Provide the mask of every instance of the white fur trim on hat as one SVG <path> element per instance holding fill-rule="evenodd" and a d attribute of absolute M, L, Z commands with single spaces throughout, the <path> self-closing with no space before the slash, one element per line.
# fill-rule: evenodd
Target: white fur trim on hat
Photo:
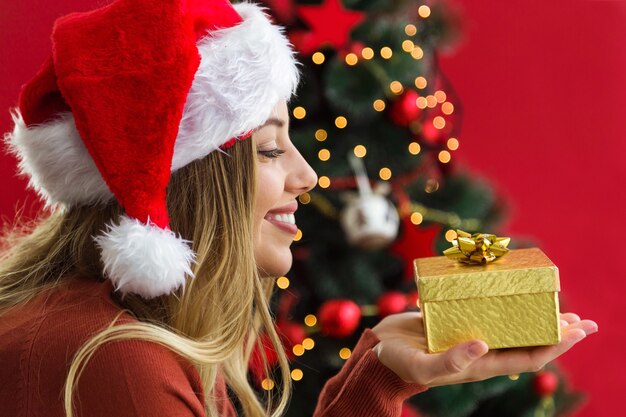
<path fill-rule="evenodd" d="M 300 78 L 293 50 L 281 27 L 272 25 L 262 8 L 254 4 L 240 3 L 233 6 L 244 21 L 233 27 L 216 31 L 198 41 L 201 61 L 186 102 L 172 161 L 172 172 L 197 159 L 202 158 L 218 148 L 229 139 L 247 133 L 265 122 L 280 99 L 288 100 L 295 92 Z"/>
<path fill-rule="evenodd" d="M 195 259 L 195 254 L 188 245 L 188 241 L 176 236 L 173 232 L 123 216 L 119 225 L 107 225 L 107 231 L 94 238 L 100 250 L 106 276 L 112 281 L 116 289 L 123 293 L 134 293 L 146 298 L 151 298 L 171 293 L 185 284 L 186 277 L 194 278 L 190 265 Z"/>
<path fill-rule="evenodd" d="M 71 113 L 62 113 L 55 119 L 45 124 L 27 128 L 21 116 L 17 111 L 12 114 L 14 125 L 13 132 L 5 134 L 5 140 L 9 149 L 18 158 L 20 174 L 29 176 L 29 186 L 38 193 L 49 207 L 62 203 L 69 206 L 79 203 L 104 203 L 114 198 L 96 167 L 78 133 Z"/>

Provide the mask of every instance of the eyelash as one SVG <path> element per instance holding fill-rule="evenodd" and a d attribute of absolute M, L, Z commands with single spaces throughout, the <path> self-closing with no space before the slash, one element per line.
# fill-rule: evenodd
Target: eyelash
<path fill-rule="evenodd" d="M 277 158 L 281 155 L 285 153 L 285 151 L 277 148 L 268 151 L 264 151 L 258 150 L 258 154 L 268 158 Z"/>

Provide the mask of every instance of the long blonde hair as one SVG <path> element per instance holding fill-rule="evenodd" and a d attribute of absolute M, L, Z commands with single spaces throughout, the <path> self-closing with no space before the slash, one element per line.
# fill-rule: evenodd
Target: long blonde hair
<path fill-rule="evenodd" d="M 290 380 L 287 360 L 274 327 L 268 304 L 274 280 L 260 277 L 255 264 L 253 246 L 253 220 L 256 152 L 251 139 L 237 143 L 225 154 L 218 151 L 190 164 L 173 174 L 168 189 L 168 207 L 171 229 L 191 241 L 197 257 L 193 270 L 195 278 L 187 281 L 185 287 L 174 294 L 149 300 L 130 294 L 117 301 L 139 321 L 125 324 L 109 326 L 86 342 L 76 354 L 70 367 L 65 386 L 65 410 L 68 417 L 72 416 L 72 396 L 85 365 L 96 350 L 105 343 L 122 339 L 145 340 L 165 346 L 195 365 L 203 384 L 206 398 L 210 398 L 218 372 L 222 372 L 226 383 L 235 394 L 245 416 L 253 417 L 283 414 L 290 392 Z M 0 312 L 28 301 L 43 291 L 57 286 L 76 275 L 104 279 L 99 254 L 92 237 L 101 231 L 106 223 L 117 221 L 123 210 L 114 200 L 105 207 L 85 206 L 54 210 L 31 226 L 13 227 L 3 237 L 4 250 L 0 262 Z M 259 399 L 247 378 L 248 360 L 262 330 L 267 333 L 278 354 L 282 384 L 277 401 L 268 394 L 265 399 Z M 205 405 L 207 416 L 217 416 L 216 405 L 209 400 Z"/>

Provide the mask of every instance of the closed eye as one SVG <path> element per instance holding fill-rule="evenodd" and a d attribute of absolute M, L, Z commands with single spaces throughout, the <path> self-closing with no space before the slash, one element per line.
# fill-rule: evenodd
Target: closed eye
<path fill-rule="evenodd" d="M 273 149 L 265 151 L 261 150 L 257 150 L 258 154 L 268 158 L 277 158 L 281 155 L 285 153 L 285 151 L 278 148 Z"/>

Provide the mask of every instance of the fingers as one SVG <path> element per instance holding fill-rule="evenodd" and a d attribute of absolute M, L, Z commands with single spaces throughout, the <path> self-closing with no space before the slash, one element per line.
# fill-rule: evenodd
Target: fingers
<path fill-rule="evenodd" d="M 591 320 L 579 320 L 569 324 L 563 328 L 562 333 L 564 333 L 570 330 L 579 329 L 584 331 L 586 335 L 592 334 L 598 331 L 598 324 Z"/>
<path fill-rule="evenodd" d="M 490 350 L 485 342 L 479 340 L 475 340 L 457 345 L 444 352 L 430 355 L 426 358 L 428 362 L 424 368 L 428 370 L 426 377 L 428 380 L 423 382 L 424 386 L 431 382 L 438 379 L 445 378 L 452 375 L 461 373 L 486 354 Z"/>
<path fill-rule="evenodd" d="M 469 359 L 467 350 L 471 342 L 459 345 L 441 354 L 427 355 L 438 359 L 437 363 L 429 363 L 433 371 L 427 385 L 431 387 L 456 383 L 482 380 L 496 376 L 539 371 L 548 363 L 566 352 L 587 336 L 598 331 L 598 325 L 590 320 L 582 320 L 575 313 L 561 314 L 563 324 L 561 342 L 555 345 L 526 348 L 500 349 L 487 352 L 486 347 L 482 355 L 473 360 Z"/>
<path fill-rule="evenodd" d="M 565 321 L 569 324 L 577 322 L 581 320 L 579 316 L 577 314 L 573 313 L 561 313 L 561 317 L 560 318 Z"/>
<path fill-rule="evenodd" d="M 590 326 L 583 326 L 571 327 L 563 331 L 561 341 L 559 344 L 535 348 L 529 351 L 527 367 L 526 371 L 522 370 L 517 372 L 537 371 L 542 368 L 548 363 L 552 361 L 572 348 L 577 343 L 584 339 L 589 334 L 595 332 L 588 327 Z"/>
<path fill-rule="evenodd" d="M 536 347 L 528 349 L 510 349 L 494 351 L 478 366 L 481 374 L 477 376 L 483 379 L 492 376 L 526 372 L 535 372 L 544 367 L 545 365 L 566 352 L 588 335 L 597 331 L 597 324 L 589 320 L 581 320 L 565 327 L 562 332 L 561 342 L 555 345 Z"/>

